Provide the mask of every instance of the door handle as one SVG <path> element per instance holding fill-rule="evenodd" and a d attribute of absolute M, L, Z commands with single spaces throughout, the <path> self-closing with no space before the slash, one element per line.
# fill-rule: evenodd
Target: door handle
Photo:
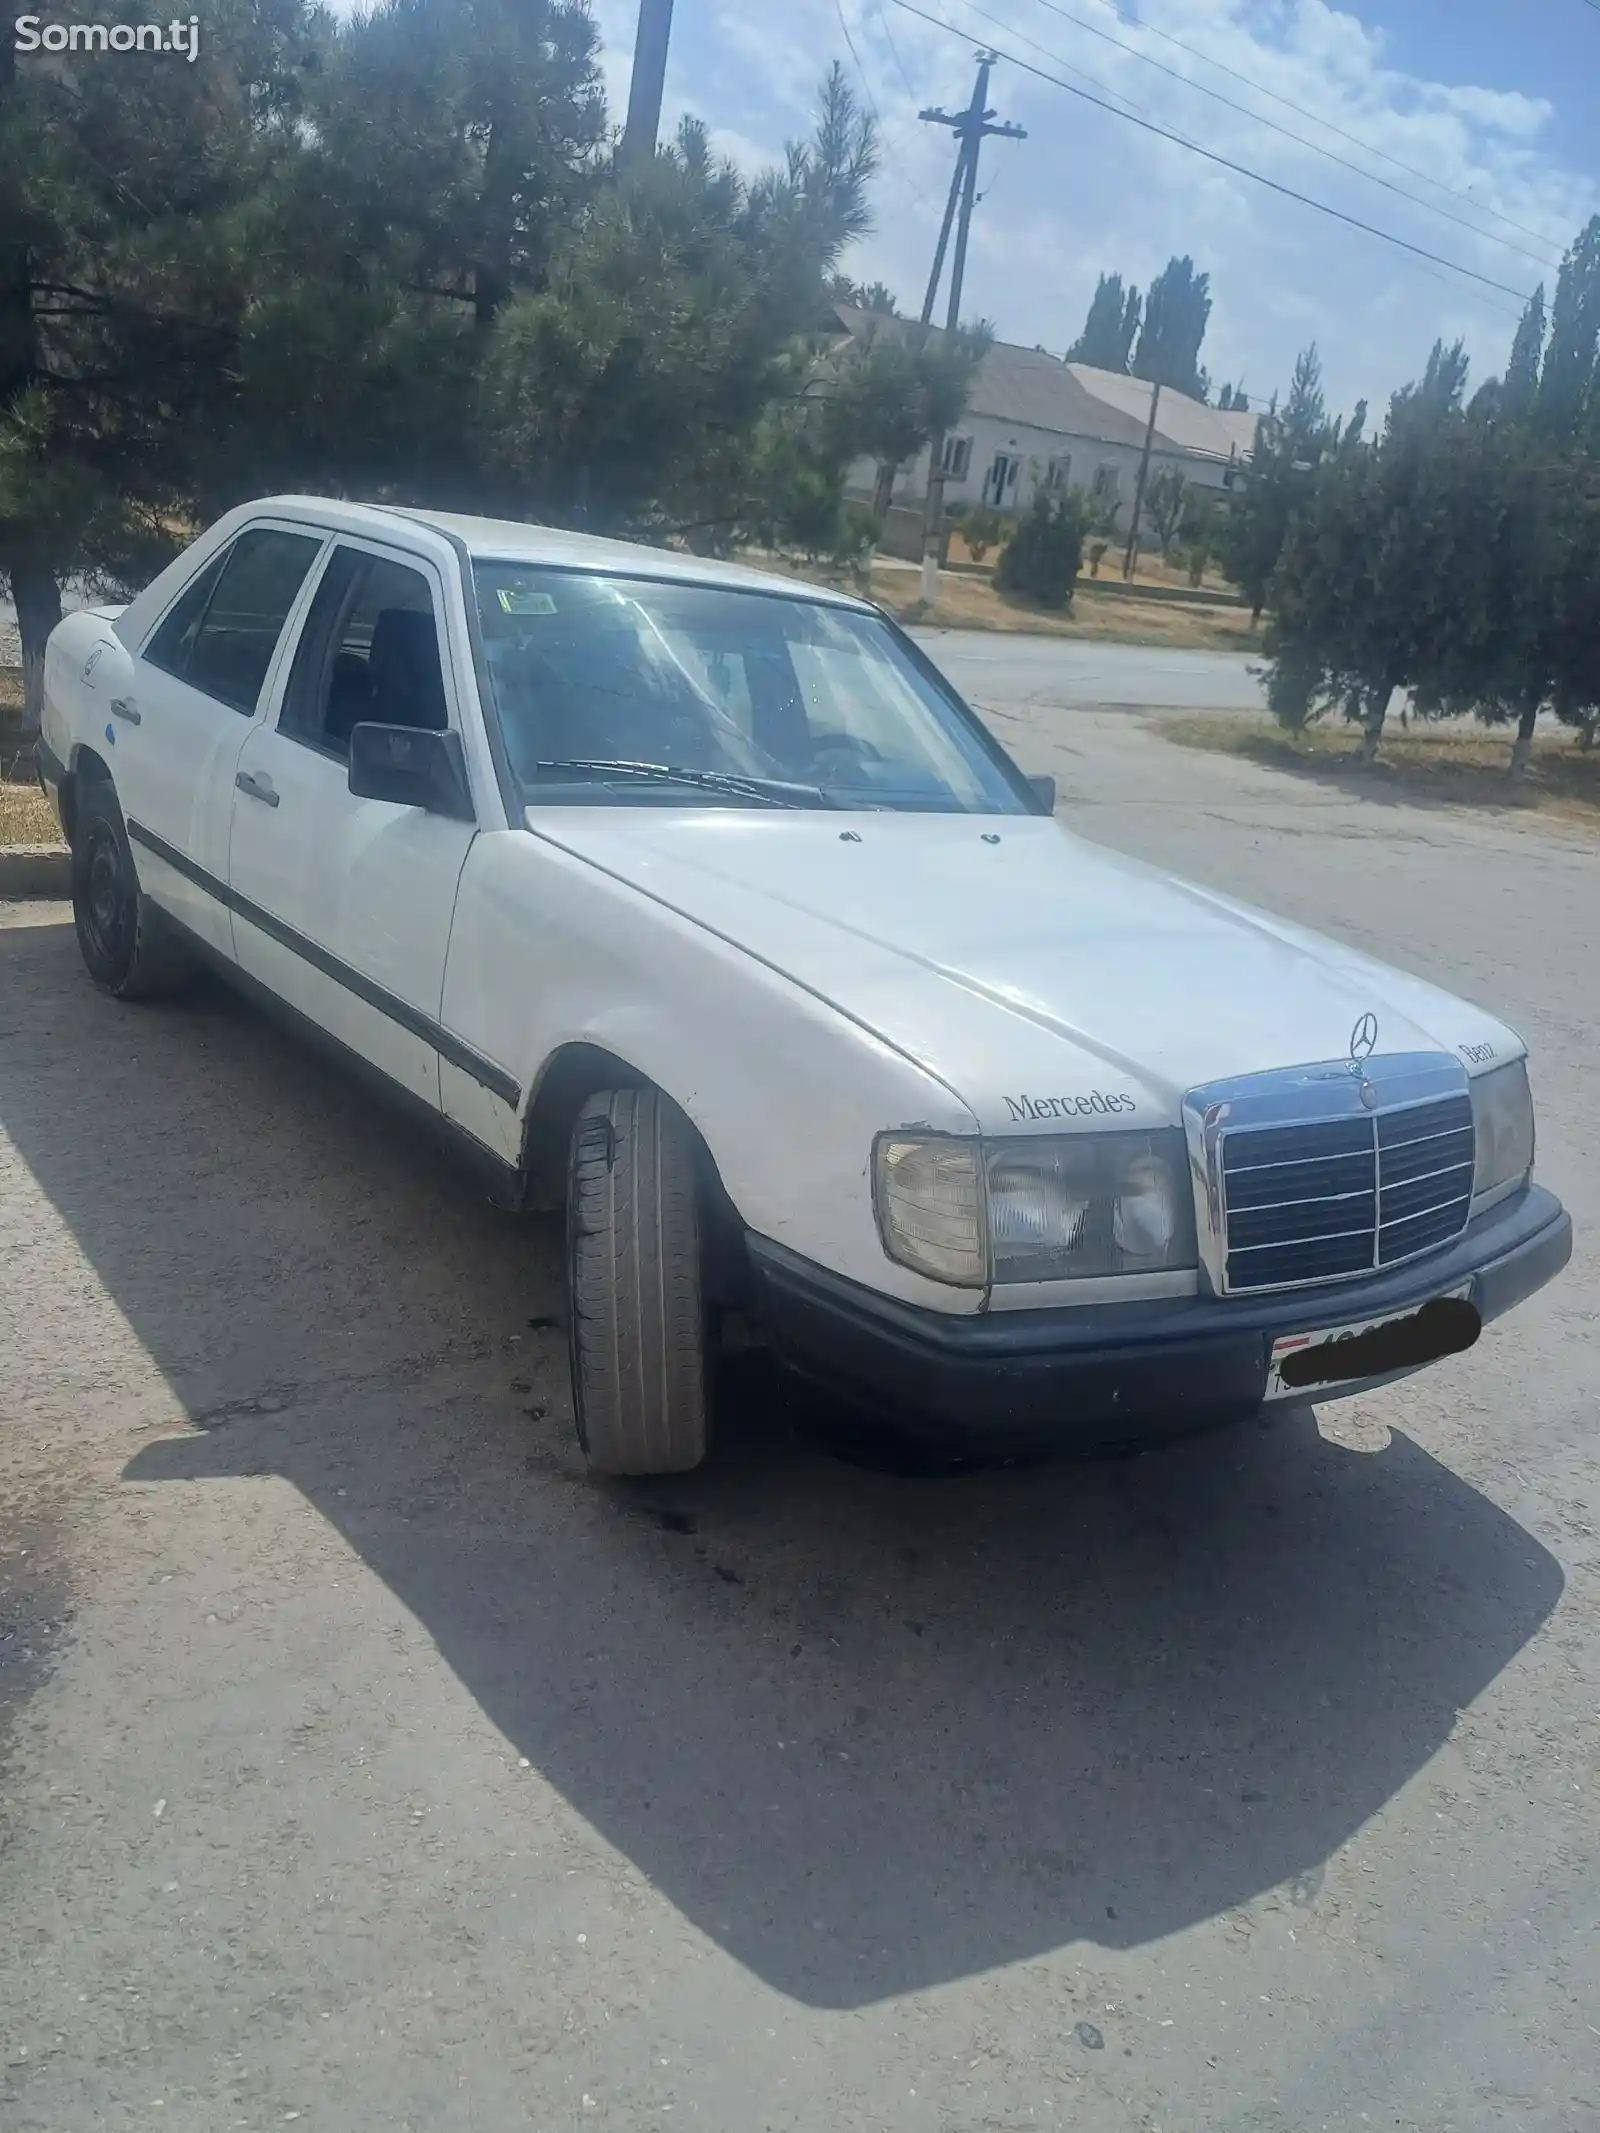
<path fill-rule="evenodd" d="M 137 727 L 142 721 L 142 715 L 130 697 L 115 697 L 110 700 L 109 707 L 113 715 Z"/>
<path fill-rule="evenodd" d="M 238 772 L 235 781 L 237 788 L 247 795 L 275 808 L 279 805 L 280 796 L 273 787 L 270 779 L 262 775 Z"/>

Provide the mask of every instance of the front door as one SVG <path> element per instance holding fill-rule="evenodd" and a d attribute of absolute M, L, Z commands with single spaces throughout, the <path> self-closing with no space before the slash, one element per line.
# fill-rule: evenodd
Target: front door
<path fill-rule="evenodd" d="M 317 534 L 269 526 L 249 527 L 191 579 L 135 658 L 132 691 L 109 702 L 105 736 L 110 764 L 142 885 L 152 898 L 204 942 L 231 956 L 232 936 L 225 896 L 233 776 L 287 619 L 323 540 Z"/>
<path fill-rule="evenodd" d="M 440 624 L 443 592 L 429 563 L 343 537 L 330 550 L 272 715 L 252 733 L 238 759 L 229 863 L 236 951 L 241 967 L 429 1106 L 439 1107 L 439 1018 L 446 953 L 458 879 L 476 826 L 349 793 L 348 735 L 356 722 L 460 729 L 460 713 Z"/>
<path fill-rule="evenodd" d="M 1018 456 L 1001 452 L 995 454 L 985 484 L 985 503 L 996 509 L 1006 508 L 1014 498 L 1021 462 Z"/>

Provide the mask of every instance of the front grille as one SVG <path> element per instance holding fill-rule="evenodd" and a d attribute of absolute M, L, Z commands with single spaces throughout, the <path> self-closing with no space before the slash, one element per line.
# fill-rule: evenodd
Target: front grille
<path fill-rule="evenodd" d="M 1464 1093 L 1374 1113 L 1292 1125 L 1228 1129 L 1221 1138 L 1222 1216 L 1227 1290 L 1237 1292 L 1331 1280 L 1395 1264 L 1447 1242 L 1465 1228 L 1473 1192 L 1474 1134 L 1470 1096 Z"/>

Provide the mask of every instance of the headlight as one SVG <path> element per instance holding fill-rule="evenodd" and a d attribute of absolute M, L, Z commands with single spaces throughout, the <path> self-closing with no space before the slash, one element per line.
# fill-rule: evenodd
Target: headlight
<path fill-rule="evenodd" d="M 942 1281 L 964 1286 L 1189 1269 L 1197 1264 L 1194 1216 L 1183 1134 L 1175 1130 L 1152 1133 L 1118 1133 L 1039 1137 L 983 1143 L 955 1138 L 880 1136 L 875 1153 L 875 1195 L 883 1241 L 891 1259 Z"/>
<path fill-rule="evenodd" d="M 962 1286 L 984 1286 L 988 1278 L 979 1141 L 950 1138 L 914 1139 L 883 1134 L 875 1146 L 874 1185 L 881 1236 L 890 1258 L 939 1280 Z"/>
<path fill-rule="evenodd" d="M 1183 1135 L 1177 1130 L 1146 1134 L 1120 1133 L 1021 1139 L 988 1144 L 985 1152 L 993 1278 L 998 1283 L 1089 1277 L 1194 1267 L 1197 1259 L 1193 1205 Z"/>
<path fill-rule="evenodd" d="M 1500 1187 L 1523 1182 L 1531 1171 L 1534 1157 L 1534 1115 L 1525 1061 L 1519 1061 L 1476 1078 L 1471 1085 L 1475 1135 L 1474 1196 L 1479 1197 Z"/>

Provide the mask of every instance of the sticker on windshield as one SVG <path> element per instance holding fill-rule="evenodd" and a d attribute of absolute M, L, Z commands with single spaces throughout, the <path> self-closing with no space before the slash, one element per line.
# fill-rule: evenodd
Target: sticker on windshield
<path fill-rule="evenodd" d="M 497 599 L 502 610 L 507 614 L 523 616 L 534 615 L 550 615 L 556 613 L 556 605 L 552 597 L 546 593 L 517 587 L 497 588 Z"/>

